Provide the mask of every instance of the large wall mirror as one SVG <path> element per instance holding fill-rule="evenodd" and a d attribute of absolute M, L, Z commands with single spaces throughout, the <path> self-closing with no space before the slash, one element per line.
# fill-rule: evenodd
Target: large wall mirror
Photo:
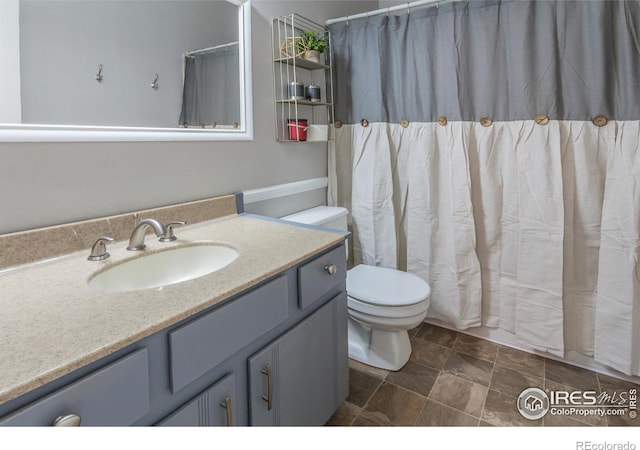
<path fill-rule="evenodd" d="M 3 0 L 0 4 L 0 114 L 0 142 L 45 141 L 208 140 L 252 140 L 250 4 L 245 0 Z"/>

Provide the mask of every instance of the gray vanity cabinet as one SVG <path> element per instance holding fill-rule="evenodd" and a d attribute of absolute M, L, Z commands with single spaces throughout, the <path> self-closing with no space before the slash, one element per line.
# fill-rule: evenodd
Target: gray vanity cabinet
<path fill-rule="evenodd" d="M 266 426 L 264 425 L 301 426 L 324 423 L 347 396 L 348 390 L 346 323 L 346 294 L 343 292 L 315 312 L 307 319 L 249 358 L 250 412 L 251 425 Z"/>
<path fill-rule="evenodd" d="M 234 374 L 229 374 L 217 382 L 203 393 L 199 395 L 157 425 L 164 426 L 233 426 L 236 422 L 235 412 L 237 407 L 237 395 Z"/>
<path fill-rule="evenodd" d="M 346 270 L 344 244 L 317 254 L 208 309 L 204 310 L 37 389 L 0 406 L 0 426 L 48 426 L 57 421 L 59 425 L 215 426 L 242 425 L 323 425 L 346 398 L 348 389 Z"/>

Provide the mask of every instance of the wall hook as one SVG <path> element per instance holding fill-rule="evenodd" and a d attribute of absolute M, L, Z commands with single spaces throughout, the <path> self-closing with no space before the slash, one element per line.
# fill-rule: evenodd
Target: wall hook
<path fill-rule="evenodd" d="M 159 76 L 160 75 L 156 74 L 155 75 L 154 81 L 149 85 L 155 90 L 157 90 L 159 89 L 158 80 Z"/>
<path fill-rule="evenodd" d="M 103 78 L 102 72 L 103 68 L 103 65 L 101 64 L 100 63 L 98 72 L 95 76 L 95 78 L 99 83 L 102 82 Z"/>

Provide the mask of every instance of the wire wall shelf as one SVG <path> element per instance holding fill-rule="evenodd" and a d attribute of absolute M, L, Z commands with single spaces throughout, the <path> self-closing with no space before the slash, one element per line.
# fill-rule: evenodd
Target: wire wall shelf
<path fill-rule="evenodd" d="M 284 142 L 325 141 L 331 138 L 330 124 L 333 120 L 333 81 L 329 32 L 327 27 L 314 22 L 297 14 L 290 14 L 273 19 L 272 29 L 273 71 L 276 136 L 277 141 Z"/>

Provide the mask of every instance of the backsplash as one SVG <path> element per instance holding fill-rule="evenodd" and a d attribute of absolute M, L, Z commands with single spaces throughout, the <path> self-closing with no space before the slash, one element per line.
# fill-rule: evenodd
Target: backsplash
<path fill-rule="evenodd" d="M 174 221 L 185 221 L 189 224 L 200 222 L 238 213 L 236 195 L 229 195 L 219 197 L 127 213 L 95 219 L 1 235 L 0 236 L 0 269 L 50 258 L 86 249 L 88 254 L 93 243 L 101 236 L 109 236 L 119 241 L 128 240 L 134 228 L 134 213 L 137 213 L 140 220 L 152 217 L 163 223 Z"/>

